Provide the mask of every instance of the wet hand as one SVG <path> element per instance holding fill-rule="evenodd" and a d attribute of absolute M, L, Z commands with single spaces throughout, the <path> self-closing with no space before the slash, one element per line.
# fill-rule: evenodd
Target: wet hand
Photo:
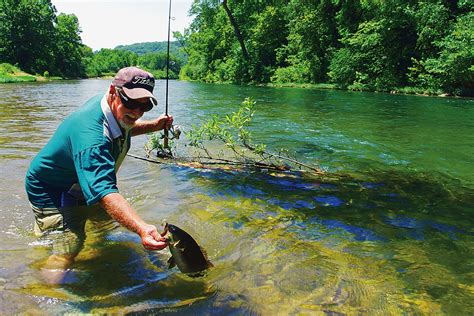
<path fill-rule="evenodd" d="M 167 247 L 167 244 L 166 239 L 159 234 L 156 227 L 152 225 L 146 225 L 142 231 L 140 235 L 144 248 L 148 250 L 161 250 Z"/>

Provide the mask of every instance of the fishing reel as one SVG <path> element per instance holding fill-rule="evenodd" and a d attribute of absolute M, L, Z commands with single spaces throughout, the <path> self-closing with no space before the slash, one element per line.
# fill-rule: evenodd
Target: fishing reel
<path fill-rule="evenodd" d="M 169 131 L 171 133 L 172 137 L 168 139 L 179 139 L 181 134 L 181 129 L 179 125 L 172 125 Z"/>
<path fill-rule="evenodd" d="M 157 154 L 156 152 L 157 157 L 166 159 L 173 158 L 173 154 L 168 144 L 168 141 L 176 139 L 179 139 L 181 134 L 181 130 L 179 125 L 173 125 L 161 135 L 161 139 L 163 139 L 163 145 L 157 148 Z M 171 134 L 171 137 L 168 135 Z"/>
<path fill-rule="evenodd" d="M 167 131 L 172 134 L 170 138 L 165 132 L 161 135 L 161 139 L 167 138 L 168 140 L 179 139 L 181 134 L 181 129 L 179 125 L 172 125 Z"/>

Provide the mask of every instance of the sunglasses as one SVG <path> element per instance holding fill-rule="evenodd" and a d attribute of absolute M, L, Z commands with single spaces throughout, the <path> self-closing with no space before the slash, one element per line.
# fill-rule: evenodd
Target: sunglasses
<path fill-rule="evenodd" d="M 116 91 L 117 91 L 121 101 L 125 108 L 132 110 L 134 110 L 140 108 L 143 112 L 147 112 L 151 110 L 152 109 L 154 105 L 156 105 L 152 98 L 151 97 L 147 103 L 142 103 L 129 98 L 121 89 L 116 89 Z"/>

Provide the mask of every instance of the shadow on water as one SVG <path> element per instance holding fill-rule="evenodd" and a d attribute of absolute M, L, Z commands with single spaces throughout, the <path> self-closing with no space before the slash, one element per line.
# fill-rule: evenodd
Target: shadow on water
<path fill-rule="evenodd" d="M 225 170 L 196 169 L 190 173 L 179 173 L 188 179 L 192 178 L 201 185 L 202 192 L 212 197 L 228 200 L 234 198 L 244 198 L 266 207 L 255 208 L 254 220 L 266 215 L 275 216 L 288 211 L 302 221 L 315 221 L 327 227 L 347 230 L 357 240 L 391 240 L 399 238 L 415 238 L 410 234 L 392 234 L 390 230 L 383 229 L 377 230 L 373 227 L 374 221 L 397 228 L 415 229 L 421 231 L 435 230 L 454 238 L 458 234 L 470 234 L 473 222 L 471 206 L 474 202 L 474 190 L 460 186 L 453 180 L 422 173 L 417 174 L 397 172 L 379 172 L 362 176 L 338 175 L 330 177 L 317 177 L 302 173 L 289 173 L 273 174 L 253 172 L 236 172 Z M 243 226 L 246 221 L 242 218 L 238 223 Z M 258 214 L 264 210 L 268 214 Z"/>

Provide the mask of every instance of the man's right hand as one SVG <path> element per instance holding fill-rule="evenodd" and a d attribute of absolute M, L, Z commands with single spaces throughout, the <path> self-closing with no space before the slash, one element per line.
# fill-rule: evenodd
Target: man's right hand
<path fill-rule="evenodd" d="M 144 248 L 148 250 L 161 250 L 167 247 L 167 240 L 159 234 L 156 227 L 152 225 L 145 224 L 143 229 L 140 234 L 140 235 Z"/>
<path fill-rule="evenodd" d="M 125 199 L 117 192 L 116 192 L 105 195 L 100 201 L 101 206 L 104 208 L 111 217 L 131 231 L 137 233 L 140 237 L 145 248 L 149 250 L 163 250 L 167 245 L 166 239 L 159 234 L 156 227 L 148 224 L 142 220 Z"/>

